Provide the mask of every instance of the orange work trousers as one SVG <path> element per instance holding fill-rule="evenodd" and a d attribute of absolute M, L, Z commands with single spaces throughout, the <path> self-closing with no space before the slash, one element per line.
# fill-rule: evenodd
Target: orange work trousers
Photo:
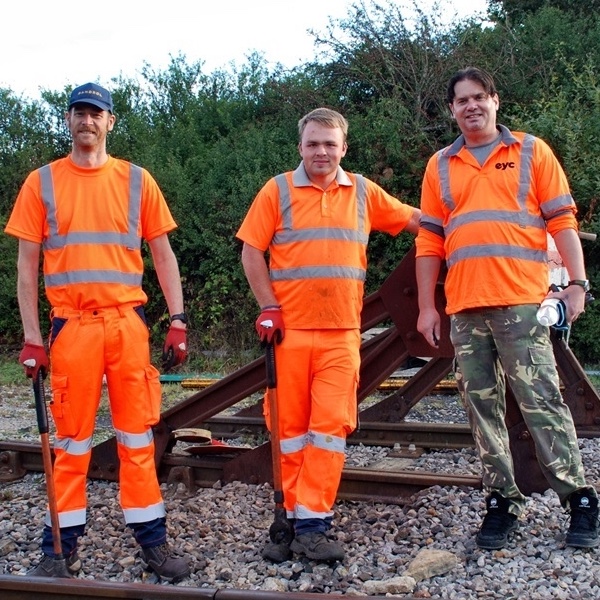
<path fill-rule="evenodd" d="M 275 349 L 282 480 L 285 508 L 289 518 L 326 518 L 331 516 L 345 460 L 345 439 L 357 426 L 357 392 L 360 364 L 360 332 L 356 330 L 286 330 L 284 339 Z M 271 428 L 268 392 L 265 397 L 264 410 L 267 425 Z"/>
<path fill-rule="evenodd" d="M 56 308 L 52 312 L 52 329 L 50 340 L 51 381 L 52 397 L 50 408 L 56 428 L 54 476 L 60 527 L 86 524 L 86 481 L 91 455 L 92 441 L 101 395 L 104 374 L 106 378 L 112 422 L 116 433 L 119 462 L 120 500 L 126 523 L 146 522 L 165 515 L 165 511 L 156 473 L 152 427 L 160 418 L 161 389 L 158 370 L 150 364 L 149 332 L 143 317 L 131 305 L 82 311 Z"/>

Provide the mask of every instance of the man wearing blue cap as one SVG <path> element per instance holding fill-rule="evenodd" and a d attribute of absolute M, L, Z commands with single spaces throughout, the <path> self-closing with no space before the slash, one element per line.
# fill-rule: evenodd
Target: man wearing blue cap
<path fill-rule="evenodd" d="M 186 322 L 179 269 L 167 235 L 177 227 L 157 183 L 145 169 L 107 155 L 106 140 L 116 121 L 111 92 L 92 82 L 73 89 L 65 119 L 72 137 L 72 153 L 30 173 L 20 191 L 5 231 L 19 239 L 18 272 L 18 297 L 26 343 L 19 357 L 28 377 L 37 378 L 39 371 L 45 376 L 51 362 L 52 414 L 56 428 L 54 479 L 62 550 L 69 571 L 76 572 L 82 567 L 77 552 L 77 540 L 84 532 L 87 515 L 86 484 L 96 416 L 105 377 L 119 456 L 120 501 L 126 524 L 132 529 L 148 568 L 167 581 L 177 581 L 189 575 L 188 561 L 173 554 L 167 542 L 165 509 L 156 474 L 152 428 L 160 418 L 161 391 L 158 371 L 150 362 L 149 337 L 143 307 L 148 299 L 141 286 L 143 274 L 142 239 L 148 242 L 158 277 L 171 317 L 162 357 L 173 366 L 186 360 Z M 52 307 L 49 341 L 49 361 L 41 331 L 38 310 L 39 249 L 43 250 L 45 292 Z M 57 573 L 50 515 L 47 515 L 42 540 L 43 559 L 29 574 L 36 576 L 61 576 Z"/>

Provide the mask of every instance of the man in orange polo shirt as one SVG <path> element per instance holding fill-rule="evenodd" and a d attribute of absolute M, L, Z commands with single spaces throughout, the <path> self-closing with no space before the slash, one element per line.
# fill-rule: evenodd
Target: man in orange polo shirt
<path fill-rule="evenodd" d="M 243 242 L 242 261 L 247 278 L 261 310 L 255 326 L 262 342 L 276 342 L 279 427 L 284 504 L 288 517 L 294 524 L 295 536 L 290 545 L 269 543 L 263 553 L 264 557 L 277 562 L 286 560 L 292 551 L 315 560 L 332 561 L 344 559 L 343 548 L 325 535 L 332 523 L 332 510 L 343 469 L 346 436 L 356 427 L 360 350 L 360 320 L 367 263 L 366 252 L 369 232 L 379 230 L 395 235 L 404 230 L 416 233 L 418 226 L 419 210 L 400 202 L 363 176 L 344 172 L 339 165 L 347 150 L 347 121 L 340 113 L 321 107 L 304 116 L 299 123 L 301 165 L 294 171 L 281 174 L 269 180 L 259 192 L 237 234 Z M 264 258 L 268 249 L 270 258 L 269 267 Z M 268 405 L 265 401 L 266 418 L 269 422 Z"/>
<path fill-rule="evenodd" d="M 148 299 L 142 288 L 143 264 L 140 241 L 146 238 L 172 320 L 163 350 L 173 366 L 186 358 L 186 324 L 178 265 L 167 236 L 176 226 L 157 183 L 145 169 L 107 155 L 106 140 L 116 121 L 110 92 L 97 84 L 89 83 L 72 90 L 65 120 L 72 137 L 72 153 L 31 173 L 22 186 L 5 231 L 19 239 L 18 272 L 18 298 L 26 341 L 19 358 L 28 376 L 36 379 L 40 370 L 45 375 L 51 362 L 52 414 L 56 426 L 54 478 L 62 549 L 68 569 L 74 573 L 82 567 L 77 551 L 77 540 L 84 532 L 87 515 L 86 498 L 86 478 L 91 455 L 94 424 L 105 376 L 120 462 L 120 500 L 126 524 L 131 527 L 148 567 L 167 581 L 177 581 L 190 573 L 186 559 L 174 556 L 167 543 L 165 509 L 156 474 L 152 426 L 159 421 L 161 394 L 158 370 L 150 363 L 149 333 L 142 307 Z M 52 307 L 48 360 L 38 314 L 39 249 L 43 249 L 45 291 Z M 29 574 L 36 576 L 56 576 L 51 521 L 47 514 L 42 541 L 43 559 Z"/>
<path fill-rule="evenodd" d="M 572 416 L 561 395 L 549 329 L 536 321 L 536 312 L 548 289 L 547 232 L 551 233 L 571 279 L 566 289 L 548 295 L 565 301 L 568 322 L 573 322 L 584 309 L 587 282 L 582 250 L 577 232 L 576 209 L 564 172 L 546 142 L 531 135 L 512 131 L 495 122 L 500 99 L 491 76 L 478 68 L 468 68 L 453 75 L 447 90 L 448 106 L 462 133 L 454 143 L 435 154 L 426 166 L 421 199 L 422 218 L 418 236 L 416 266 L 420 311 L 417 328 L 434 347 L 440 335 L 440 317 L 435 307 L 434 292 L 442 259 L 448 266 L 445 289 L 459 379 L 473 433 L 482 462 L 487 511 L 475 541 L 483 549 L 501 549 L 518 525 L 518 518 L 525 506 L 525 498 L 516 485 L 505 419 L 505 378 L 509 382 L 536 447 L 536 455 L 546 478 L 571 516 L 566 545 L 585 548 L 598 546 L 598 499 L 595 489 L 586 483 Z"/>

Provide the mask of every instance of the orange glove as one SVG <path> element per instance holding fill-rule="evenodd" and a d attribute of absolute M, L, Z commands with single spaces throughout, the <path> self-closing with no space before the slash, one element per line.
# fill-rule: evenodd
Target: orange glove
<path fill-rule="evenodd" d="M 281 307 L 276 305 L 270 305 L 261 309 L 261 312 L 255 323 L 256 330 L 262 344 L 269 344 L 274 342 L 279 343 L 283 340 L 285 333 L 285 328 L 282 315 Z"/>
<path fill-rule="evenodd" d="M 45 378 L 47 374 L 49 366 L 49 360 L 44 346 L 28 343 L 25 344 L 19 356 L 19 362 L 24 365 L 26 377 L 30 378 L 37 379 L 38 373 L 41 369 L 43 378 Z"/>
<path fill-rule="evenodd" d="M 171 368 L 184 362 L 187 356 L 186 329 L 181 328 L 170 325 L 163 348 L 162 361 L 163 359 L 163 369 L 166 371 L 170 370 Z"/>

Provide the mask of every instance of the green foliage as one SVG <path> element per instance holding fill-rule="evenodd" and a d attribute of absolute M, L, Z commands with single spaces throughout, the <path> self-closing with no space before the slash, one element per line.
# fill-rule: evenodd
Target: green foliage
<path fill-rule="evenodd" d="M 419 204 L 421 177 L 430 154 L 453 140 L 457 132 L 444 100 L 447 79 L 459 68 L 474 64 L 492 72 L 501 94 L 500 122 L 541 136 L 553 147 L 567 171 L 579 209 L 582 229 L 600 234 L 597 211 L 600 165 L 596 150 L 600 132 L 600 88 L 597 76 L 600 2 L 582 3 L 572 0 L 488 1 L 490 21 L 471 20 L 442 26 L 442 9 L 451 4 L 445 0 L 424 12 L 415 1 L 411 17 L 399 3 L 354 2 L 346 18 L 331 22 L 324 32 L 312 32 L 322 57 L 290 71 L 268 67 L 260 55 L 252 54 L 242 66 L 206 74 L 202 64 L 177 55 L 164 71 L 145 65 L 139 81 L 117 78 L 112 86 L 117 124 L 109 139 L 109 152 L 147 168 L 157 180 L 180 227 L 170 237 L 180 264 L 187 310 L 190 315 L 191 370 L 200 371 L 217 364 L 228 369 L 231 356 L 243 361 L 257 352 L 253 323 L 257 307 L 242 271 L 236 232 L 255 194 L 271 176 L 298 166 L 297 122 L 302 115 L 318 106 L 330 106 L 343 112 L 350 122 L 349 149 L 343 167 L 369 177 L 394 195 L 415 206 Z M 0 88 L 0 223 L 5 224 L 15 198 L 28 172 L 70 151 L 70 139 L 63 120 L 70 89 L 44 92 L 42 102 L 32 102 Z M 16 300 L 16 240 L 2 235 L 0 273 L 1 339 L 11 351 L 19 347 L 22 335 Z M 394 238 L 377 233 L 370 236 L 367 293 L 375 291 L 414 242 L 407 233 Z M 145 248 L 147 312 L 155 356 L 158 360 L 166 326 L 167 309 L 149 254 Z M 572 332 L 571 343 L 581 361 L 596 365 L 600 354 L 600 302 L 591 304 Z M 584 242 L 589 275 L 595 287 L 600 287 L 600 244 Z M 42 299 L 42 321 L 48 308 Z"/>

